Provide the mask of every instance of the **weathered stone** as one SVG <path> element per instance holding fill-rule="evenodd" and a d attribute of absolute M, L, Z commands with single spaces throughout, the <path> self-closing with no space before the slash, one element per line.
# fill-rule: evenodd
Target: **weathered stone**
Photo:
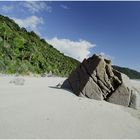
<path fill-rule="evenodd" d="M 112 69 L 114 70 L 112 70 L 115 76 L 114 75 L 114 79 L 116 79 L 116 82 L 119 84 L 121 84 L 122 78 L 122 76 L 120 72 L 116 70 Z"/>
<path fill-rule="evenodd" d="M 122 81 L 121 82 L 122 78 L 121 80 L 116 76 L 114 74 L 114 76 L 110 78 L 110 82 L 114 90 L 120 85 L 121 85 Z M 120 73 L 120 75 L 121 75 L 121 74 Z"/>
<path fill-rule="evenodd" d="M 75 71 L 72 72 L 66 81 L 62 84 L 61 88 L 66 88 L 70 90 L 75 94 L 82 97 L 87 97 L 93 99 L 99 100 L 103 100 L 103 99 L 109 102 L 125 106 L 128 106 L 136 108 L 140 107 L 139 102 L 139 97 L 140 97 L 131 86 L 130 80 L 129 79 L 126 75 L 121 73 L 118 71 L 113 69 L 111 65 L 111 60 L 104 59 L 102 56 L 96 54 L 91 57 L 87 59 L 84 59 L 82 63 L 77 67 Z"/>
<path fill-rule="evenodd" d="M 106 70 L 106 72 L 109 77 L 109 78 L 114 76 L 114 74 L 111 67 L 111 63 L 110 66 L 108 63 L 105 68 Z"/>
<path fill-rule="evenodd" d="M 129 106 L 130 102 L 131 94 L 131 86 L 130 82 L 129 77 L 124 74 L 121 73 L 117 71 L 116 72 L 118 76 L 119 77 L 115 76 L 114 79 L 116 85 L 120 84 L 119 85 L 118 89 L 117 87 L 116 89 L 112 94 L 107 100 L 109 102 L 125 106 Z M 119 79 L 120 77 L 121 81 Z"/>
<path fill-rule="evenodd" d="M 83 62 L 83 64 L 87 71 L 91 76 L 96 83 L 98 82 L 98 80 L 102 81 L 98 83 L 102 86 L 100 87 L 103 87 L 103 92 L 104 90 L 106 94 L 107 92 L 105 91 L 109 91 L 112 87 L 112 86 L 109 81 L 108 77 L 106 73 L 105 66 L 106 68 L 106 63 L 103 58 L 103 57 L 97 55 L 93 55 L 93 57 L 92 57 L 87 60 L 85 59 Z M 111 63 L 109 60 L 108 65 Z M 108 90 L 107 88 L 108 86 Z"/>
<path fill-rule="evenodd" d="M 97 83 L 98 80 L 96 76 L 92 76 L 93 81 Z"/>
<path fill-rule="evenodd" d="M 82 93 L 87 97 L 93 99 L 99 100 L 103 100 L 103 97 L 102 92 L 98 85 L 93 81 L 91 77 L 90 77 L 88 81 L 82 90 Z"/>
<path fill-rule="evenodd" d="M 96 68 L 99 64 L 100 60 L 101 61 L 99 57 L 97 55 L 93 55 L 92 57 L 86 60 L 85 58 L 84 61 L 82 63 L 88 73 L 92 76 L 92 75 L 96 76 Z"/>
<path fill-rule="evenodd" d="M 67 78 L 63 83 L 64 84 L 59 83 L 57 86 L 59 89 L 60 87 L 63 88 L 68 89 L 72 91 L 72 89 L 68 80 Z"/>
<path fill-rule="evenodd" d="M 106 97 L 111 91 L 103 84 L 101 80 L 97 80 L 99 81 L 97 82 L 99 86 L 103 92 L 103 95 L 106 99 Z"/>
<path fill-rule="evenodd" d="M 108 99 L 107 101 L 113 103 L 125 106 L 129 106 L 131 93 L 128 89 L 127 86 L 126 88 L 124 84 L 121 84 L 112 94 Z"/>
<path fill-rule="evenodd" d="M 82 90 L 89 79 L 89 75 L 86 73 L 85 68 L 81 65 L 75 70 L 77 71 L 73 72 L 72 73 L 69 77 L 68 79 L 70 83 L 71 87 L 73 91 L 76 95 L 79 95 Z"/>

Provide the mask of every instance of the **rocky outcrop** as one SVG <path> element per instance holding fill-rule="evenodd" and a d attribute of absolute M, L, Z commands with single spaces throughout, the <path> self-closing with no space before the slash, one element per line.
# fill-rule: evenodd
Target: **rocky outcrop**
<path fill-rule="evenodd" d="M 62 88 L 68 89 L 78 96 L 84 96 L 92 99 L 101 100 L 105 100 L 111 103 L 119 104 L 120 105 L 127 106 L 135 108 L 139 108 L 140 106 L 137 101 L 139 97 L 139 95 L 131 85 L 130 82 L 129 78 L 125 75 L 116 70 L 113 69 L 111 64 L 111 60 L 104 59 L 102 56 L 94 54 L 93 56 L 87 59 L 84 59 L 82 63 L 78 66 L 76 70 L 72 72 L 68 78 L 64 82 L 61 87 Z"/>

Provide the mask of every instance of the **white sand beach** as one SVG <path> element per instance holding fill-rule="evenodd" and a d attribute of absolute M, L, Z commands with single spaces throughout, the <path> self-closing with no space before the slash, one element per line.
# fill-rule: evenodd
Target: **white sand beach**
<path fill-rule="evenodd" d="M 66 90 L 56 88 L 56 85 L 60 82 L 64 80 L 64 78 L 48 77 L 22 77 L 26 80 L 24 85 L 16 85 L 13 83 L 8 83 L 16 77 L 12 76 L 0 76 L 0 138 L 2 139 L 7 138 L 12 139 L 25 138 L 23 139 L 29 138 L 27 139 L 35 138 L 39 139 L 46 138 L 85 138 L 119 138 L 117 139 L 126 138 L 140 138 L 140 110 L 137 110 L 105 102 L 106 101 L 99 101 L 78 97 Z M 140 81 L 131 80 L 135 87 L 140 89 Z"/>

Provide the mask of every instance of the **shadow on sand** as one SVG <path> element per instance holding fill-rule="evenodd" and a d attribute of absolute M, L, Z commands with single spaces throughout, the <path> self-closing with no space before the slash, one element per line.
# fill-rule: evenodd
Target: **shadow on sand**
<path fill-rule="evenodd" d="M 64 90 L 70 92 L 70 93 L 75 95 L 72 91 L 68 89 L 64 89 L 56 86 L 48 86 L 49 88 L 58 89 Z"/>

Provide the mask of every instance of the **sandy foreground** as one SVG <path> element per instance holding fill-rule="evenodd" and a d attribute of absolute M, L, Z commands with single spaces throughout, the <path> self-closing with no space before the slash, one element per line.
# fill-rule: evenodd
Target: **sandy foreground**
<path fill-rule="evenodd" d="M 140 110 L 137 110 L 120 106 L 103 101 L 99 101 L 78 97 L 66 90 L 56 88 L 56 85 L 60 82 L 64 80 L 64 78 L 48 77 L 41 78 L 33 77 L 22 77 L 25 79 L 25 83 L 23 86 L 12 84 L 14 83 L 8 83 L 16 77 L 13 76 L 0 76 L 0 138 L 16 138 L 14 139 L 23 138 L 27 139 L 36 138 L 40 139 L 43 138 L 47 139 L 50 138 L 100 138 L 136 138 L 140 138 Z M 140 89 L 140 82 L 131 80 L 135 87 Z"/>

